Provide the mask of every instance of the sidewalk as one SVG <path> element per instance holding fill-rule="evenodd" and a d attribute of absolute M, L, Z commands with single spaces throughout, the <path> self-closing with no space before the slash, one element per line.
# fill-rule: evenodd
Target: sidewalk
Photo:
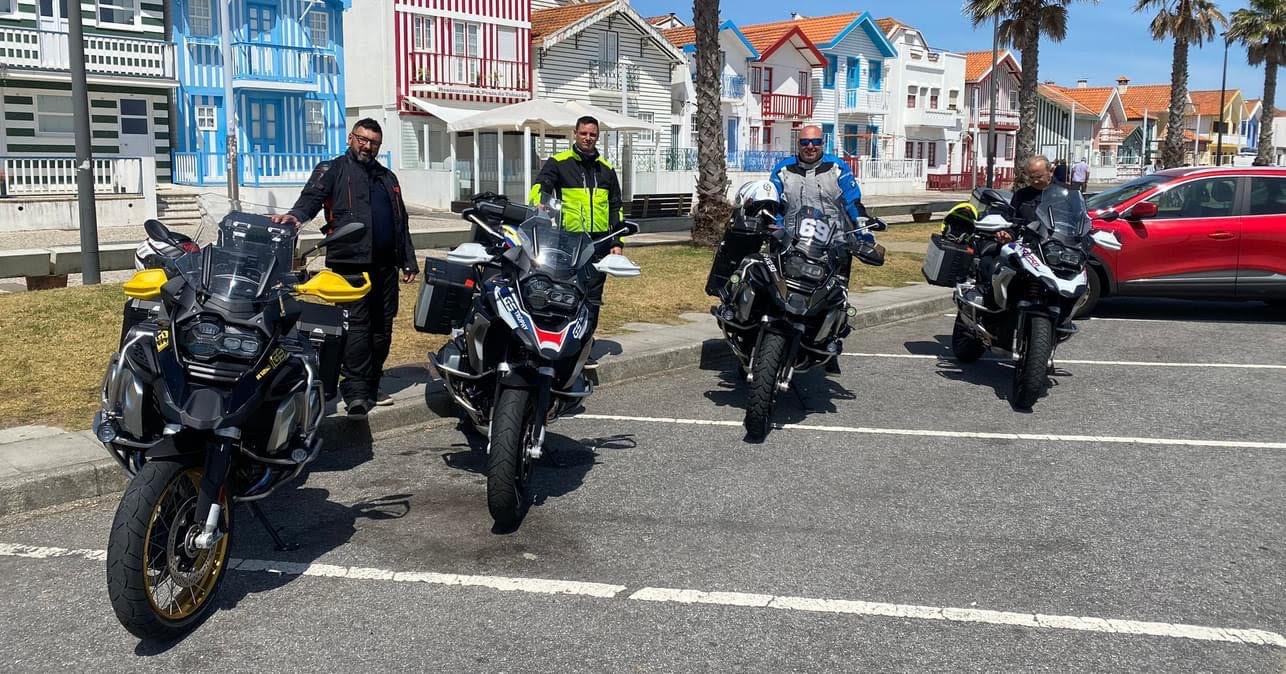
<path fill-rule="evenodd" d="M 125 482 L 123 471 L 88 431 L 67 431 L 40 425 L 0 430 L 0 516 L 56 505 L 74 500 L 121 492 Z M 702 313 L 685 314 L 686 325 L 629 324 L 623 333 L 596 340 L 595 351 L 601 363 L 597 373 L 600 385 L 612 384 L 727 357 L 728 353 L 713 317 Z M 444 423 L 456 419 L 449 397 L 437 381 L 431 381 L 422 363 L 395 367 L 387 371 L 383 388 L 396 400 L 393 406 L 376 408 L 365 420 L 333 415 L 324 421 L 320 432 L 326 449 L 342 449 L 384 433 L 434 423 Z M 852 298 L 858 314 L 851 322 L 855 330 L 931 315 L 952 308 L 951 290 L 920 284 L 860 294 Z M 860 334 L 848 338 L 860 341 Z"/>

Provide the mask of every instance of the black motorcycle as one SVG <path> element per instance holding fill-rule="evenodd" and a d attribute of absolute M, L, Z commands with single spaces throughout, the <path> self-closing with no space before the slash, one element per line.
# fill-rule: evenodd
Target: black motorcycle
<path fill-rule="evenodd" d="M 115 514 L 107 548 L 107 583 L 112 607 L 123 626 L 140 639 L 172 639 L 194 626 L 209 610 L 227 567 L 236 502 L 246 502 L 261 517 L 255 503 L 300 473 L 322 449 L 316 433 L 338 370 L 338 350 L 314 343 L 314 335 L 342 335 L 343 317 L 339 308 L 296 300 L 296 295 L 309 295 L 331 303 L 355 301 L 369 292 L 369 278 L 358 288 L 334 272 L 322 271 L 308 278 L 293 270 L 297 237 L 293 227 L 274 225 L 267 216 L 233 210 L 218 225 L 218 241 L 194 252 L 154 258 L 123 287 L 131 300 L 120 350 L 111 357 L 101 390 L 101 407 L 93 421 L 93 432 L 131 478 Z M 330 243 L 360 236 L 366 225 L 353 223 L 339 227 L 304 255 Z M 148 224 L 148 236 L 179 243 L 158 221 Z M 274 529 L 267 527 L 279 546 L 284 546 Z"/>
<path fill-rule="evenodd" d="M 815 209 L 805 209 L 795 218 L 768 227 L 766 251 L 748 254 L 718 291 L 720 303 L 711 309 L 750 386 L 744 425 L 750 440 L 761 440 L 769 431 L 777 392 L 787 390 L 794 374 L 827 363 L 840 355 L 841 341 L 849 332 L 848 319 L 856 313 L 848 303 L 848 270 L 853 256 L 866 264 L 878 266 L 884 263 L 884 249 L 872 240 L 868 232 L 885 230 L 886 224 L 873 218 L 848 229 Z M 718 276 L 712 269 L 712 280 Z"/>
<path fill-rule="evenodd" d="M 430 370 L 444 385 L 474 427 L 488 436 L 487 499 L 490 514 L 499 528 L 513 527 L 521 520 L 528 504 L 527 483 L 533 463 L 542 457 L 546 425 L 578 407 L 594 389 L 586 371 L 598 310 L 590 305 L 591 289 L 607 275 L 623 277 L 638 276 L 639 268 L 622 255 L 606 255 L 616 237 L 637 233 L 637 225 L 628 221 L 617 231 L 596 237 L 563 228 L 562 219 L 568 215 L 556 201 L 530 207 L 484 198 L 462 214 L 476 226 L 478 238 L 487 243 L 468 242 L 451 251 L 446 261 L 426 259 L 426 284 L 417 306 L 417 329 L 454 337 L 428 359 Z"/>

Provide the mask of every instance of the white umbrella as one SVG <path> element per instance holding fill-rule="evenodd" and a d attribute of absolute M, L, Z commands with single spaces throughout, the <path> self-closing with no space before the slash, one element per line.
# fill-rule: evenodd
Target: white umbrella
<path fill-rule="evenodd" d="M 659 131 L 658 127 L 651 123 L 598 107 L 578 102 L 559 102 L 538 98 L 469 115 L 448 124 L 448 129 L 455 132 L 481 130 L 509 129 L 517 131 L 525 128 L 542 132 L 572 131 L 578 118 L 586 115 L 596 117 L 602 130 L 629 131 Z"/>

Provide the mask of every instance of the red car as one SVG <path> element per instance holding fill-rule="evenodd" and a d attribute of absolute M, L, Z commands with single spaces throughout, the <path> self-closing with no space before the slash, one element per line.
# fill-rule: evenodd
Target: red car
<path fill-rule="evenodd" d="M 1113 232 L 1123 245 L 1116 253 L 1097 246 L 1091 251 L 1090 297 L 1080 315 L 1087 315 L 1100 297 L 1113 295 L 1211 299 L 1263 300 L 1275 305 L 1286 305 L 1286 167 L 1189 167 L 1164 170 L 1139 178 L 1087 198 L 1086 202 L 1095 228 Z"/>

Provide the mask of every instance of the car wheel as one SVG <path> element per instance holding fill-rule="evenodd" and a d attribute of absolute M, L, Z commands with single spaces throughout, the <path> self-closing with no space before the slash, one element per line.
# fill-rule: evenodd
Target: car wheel
<path fill-rule="evenodd" d="M 1074 318 L 1087 318 L 1092 314 L 1103 294 L 1104 281 L 1102 276 L 1103 272 L 1091 264 L 1087 269 L 1088 282 L 1087 299 L 1077 312 Z"/>

